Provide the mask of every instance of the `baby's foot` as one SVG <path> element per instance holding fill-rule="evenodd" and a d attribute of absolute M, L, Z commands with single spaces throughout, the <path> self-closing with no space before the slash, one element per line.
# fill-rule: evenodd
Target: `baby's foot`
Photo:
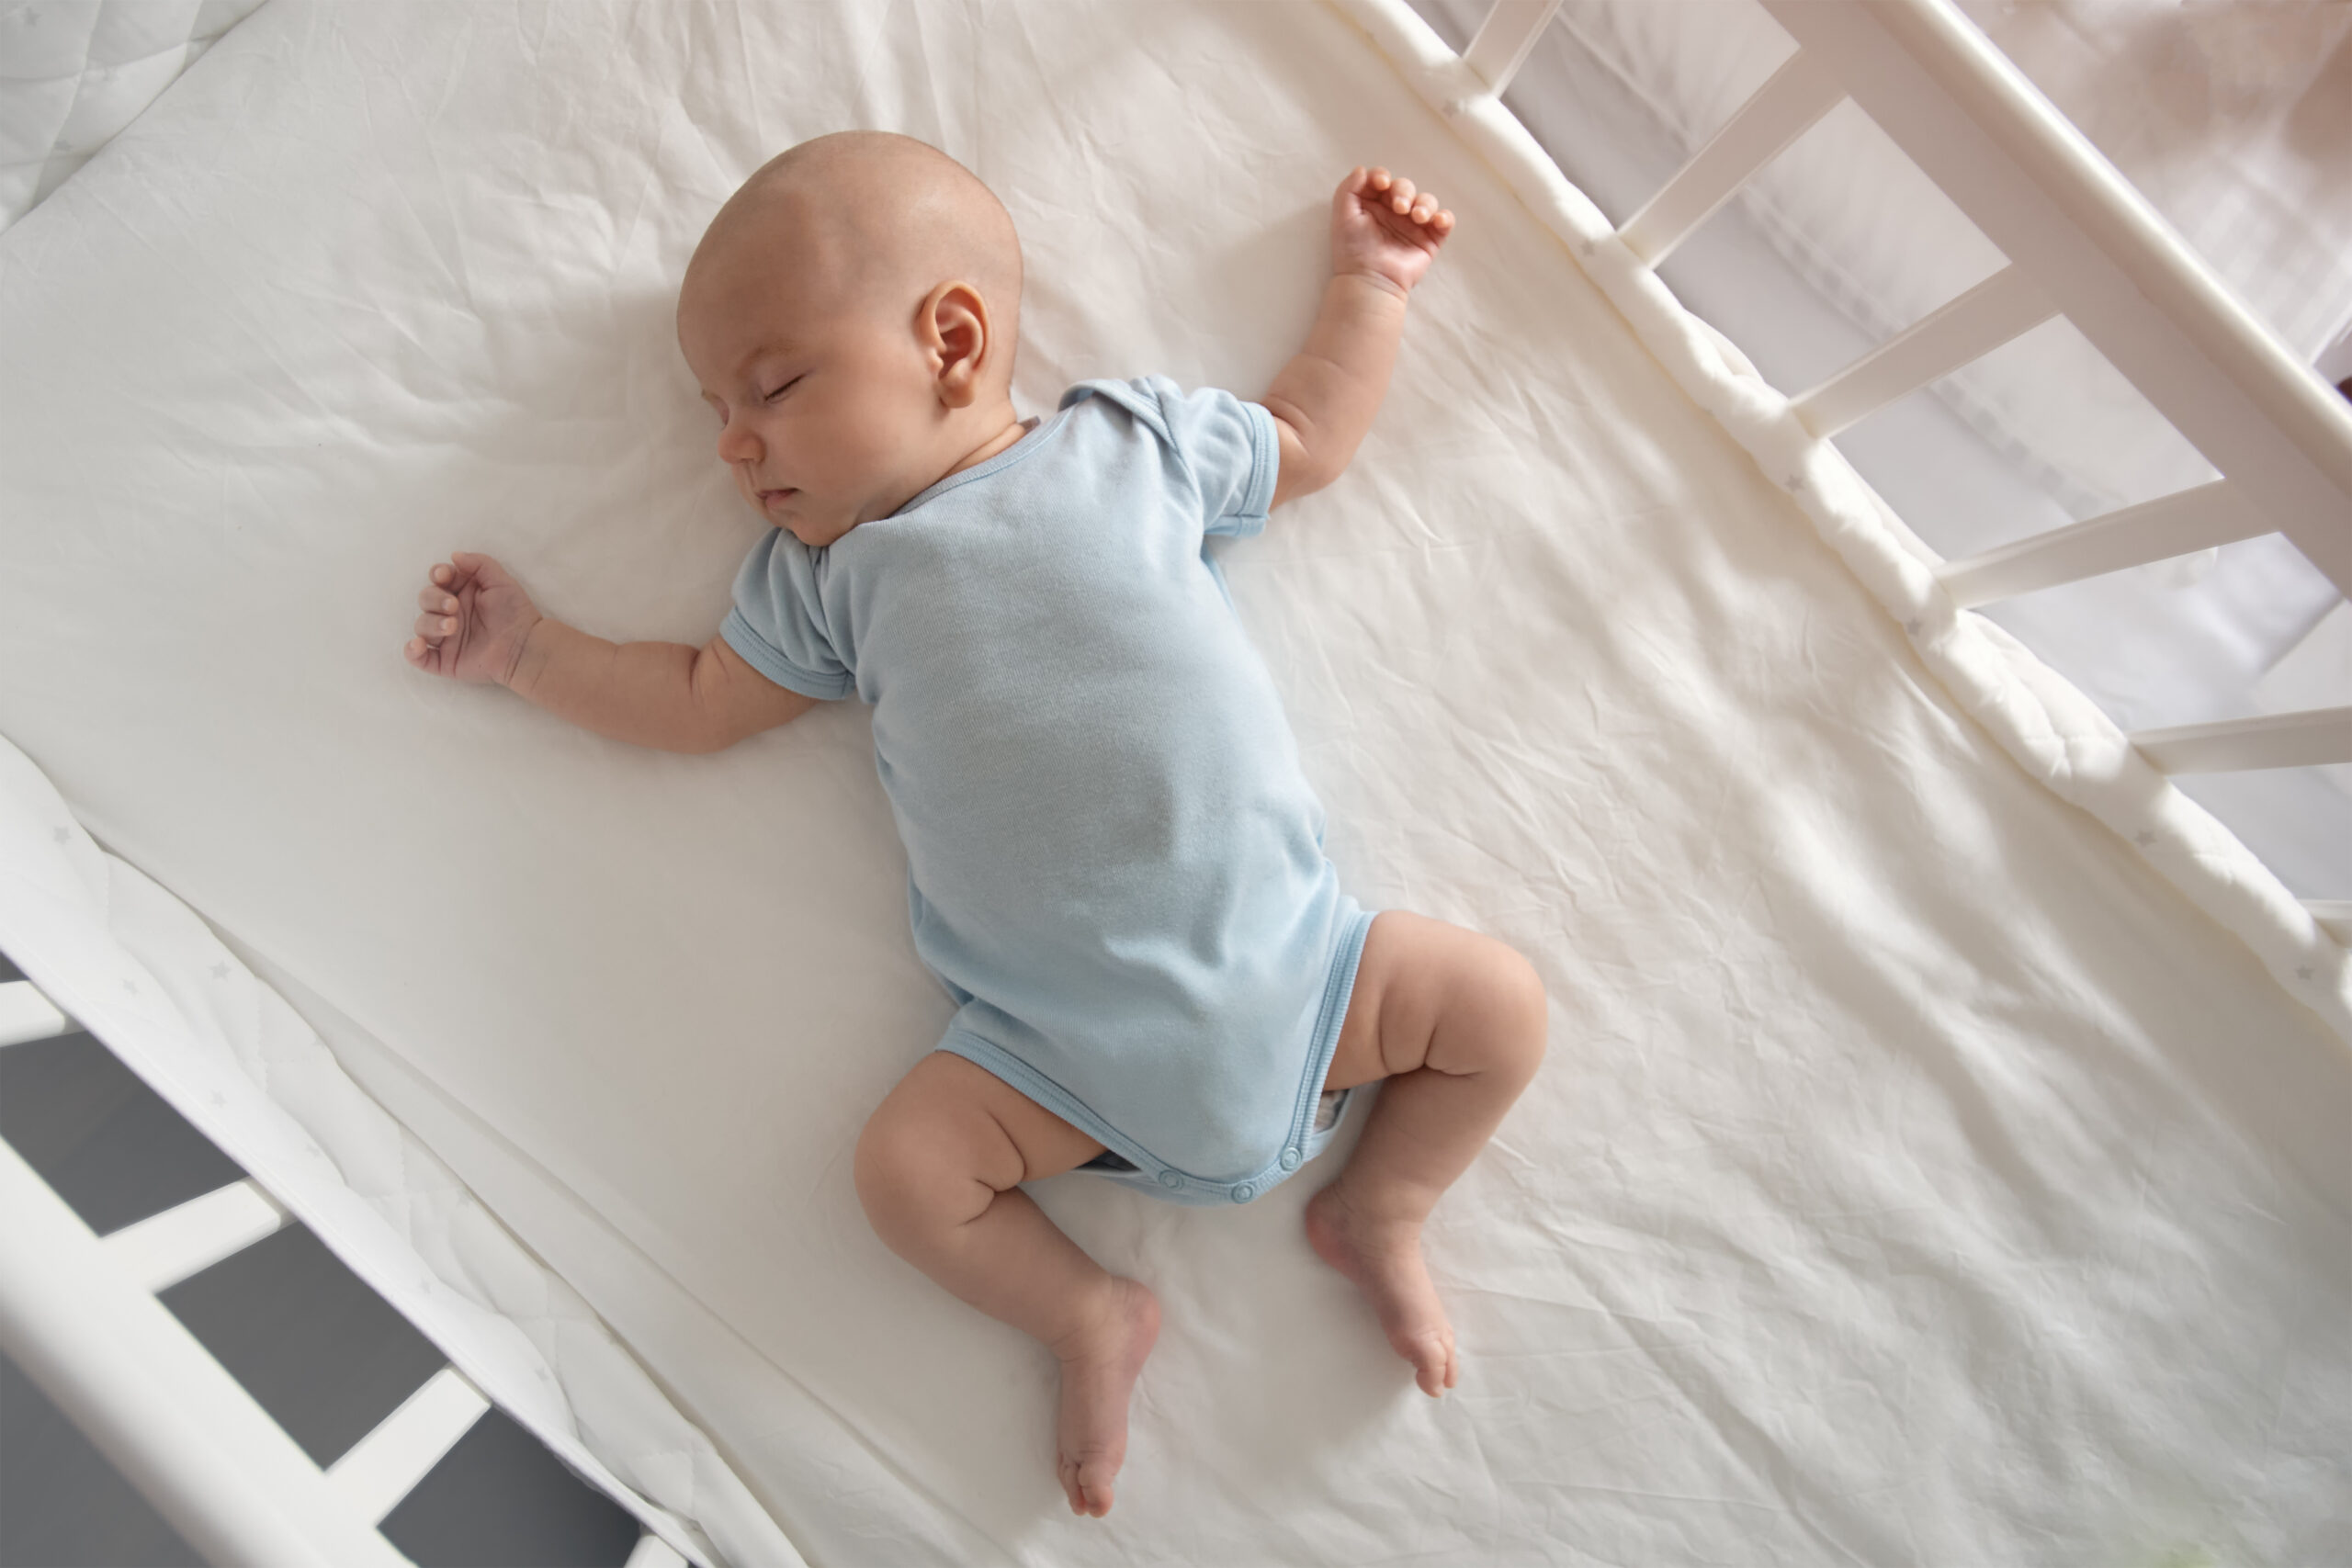
<path fill-rule="evenodd" d="M 1336 1184 L 1325 1188 L 1309 1201 L 1306 1213 L 1307 1237 L 1319 1257 L 1352 1281 L 1374 1308 L 1395 1350 L 1414 1367 L 1418 1384 L 1429 1396 L 1439 1397 L 1458 1382 L 1459 1369 L 1453 1332 L 1427 1272 L 1419 1244 L 1419 1223 L 1371 1221 L 1351 1206 Z"/>
<path fill-rule="evenodd" d="M 1074 1514 L 1102 1517 L 1112 1507 L 1114 1479 L 1125 1459 L 1130 1392 L 1159 1331 L 1159 1314 L 1155 1296 L 1136 1280 L 1114 1279 L 1114 1291 L 1098 1319 L 1054 1348 L 1061 1362 L 1057 1472 Z"/>

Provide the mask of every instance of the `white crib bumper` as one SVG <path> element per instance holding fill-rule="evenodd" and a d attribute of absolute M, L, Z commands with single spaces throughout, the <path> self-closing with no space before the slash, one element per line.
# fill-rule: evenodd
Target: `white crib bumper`
<path fill-rule="evenodd" d="M 479 1388 L 663 1540 L 701 1562 L 797 1568 L 802 1559 L 704 1434 L 681 1414 L 567 1283 L 518 1243 L 443 1163 L 346 1075 L 314 1031 L 240 961 L 194 911 L 132 866 L 97 847 L 28 757 L 0 738 L 0 945 L 29 977 L 318 1235 L 341 1259 L 424 1331 Z"/>

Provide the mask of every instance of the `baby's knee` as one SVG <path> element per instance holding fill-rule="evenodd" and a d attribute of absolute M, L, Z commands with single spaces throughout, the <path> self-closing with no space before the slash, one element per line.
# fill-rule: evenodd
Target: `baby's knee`
<path fill-rule="evenodd" d="M 928 1227 L 940 1186 L 935 1146 L 927 1147 L 926 1130 L 920 1116 L 911 1115 L 895 1100 L 887 1100 L 866 1122 L 858 1138 L 853 1162 L 854 1183 L 865 1213 L 877 1234 L 895 1246 L 899 1236 Z"/>
<path fill-rule="evenodd" d="M 1526 1077 L 1532 1077 L 1546 1050 L 1549 1022 L 1548 997 L 1540 975 L 1526 956 L 1506 943 L 1489 939 L 1482 957 L 1479 988 L 1483 1000 L 1499 1025 L 1494 1033 L 1498 1047 L 1507 1060 L 1498 1064 Z"/>
<path fill-rule="evenodd" d="M 954 1059 L 934 1054 L 903 1077 L 866 1122 L 848 1170 L 875 1233 L 902 1252 L 904 1238 L 978 1219 L 1000 1189 L 1021 1179 L 1021 1156 L 986 1109 L 961 1091 Z"/>

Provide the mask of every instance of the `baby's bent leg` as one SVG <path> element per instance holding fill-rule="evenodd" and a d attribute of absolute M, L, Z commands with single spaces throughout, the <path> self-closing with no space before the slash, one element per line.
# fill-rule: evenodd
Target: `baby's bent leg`
<path fill-rule="evenodd" d="M 868 1218 L 884 1243 L 967 1303 L 1046 1343 L 1062 1362 L 1057 1468 L 1073 1512 L 1099 1517 L 1108 1512 L 1126 1442 L 1128 1394 L 1159 1332 L 1158 1303 L 1141 1283 L 1108 1274 L 1053 1224 L 1017 1183 L 1069 1170 L 1100 1152 L 1102 1146 L 974 1064 L 943 1051 L 928 1056 L 904 1077 L 865 1125 L 856 1150 L 854 1178 Z"/>
<path fill-rule="evenodd" d="M 1396 1351 L 1414 1365 L 1420 1388 L 1434 1398 L 1456 1382 L 1459 1369 L 1451 1325 L 1429 1280 L 1419 1240 L 1423 1223 L 1441 1194 L 1464 1173 L 1532 1077 L 1544 1052 L 1548 1014 L 1541 980 L 1520 953 L 1490 938 L 1402 910 L 1376 915 L 1367 937 L 1327 1087 L 1333 1089 L 1385 1078 L 1360 1143 L 1340 1176 L 1309 1202 L 1308 1236 L 1319 1255 L 1354 1281 L 1374 1308 Z"/>

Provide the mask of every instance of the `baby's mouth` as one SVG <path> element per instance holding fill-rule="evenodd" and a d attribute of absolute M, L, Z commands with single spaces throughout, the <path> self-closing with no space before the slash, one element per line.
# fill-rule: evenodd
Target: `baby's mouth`
<path fill-rule="evenodd" d="M 763 508 L 771 506 L 797 493 L 797 488 L 786 487 L 778 489 L 763 489 L 756 491 L 759 502 Z"/>

